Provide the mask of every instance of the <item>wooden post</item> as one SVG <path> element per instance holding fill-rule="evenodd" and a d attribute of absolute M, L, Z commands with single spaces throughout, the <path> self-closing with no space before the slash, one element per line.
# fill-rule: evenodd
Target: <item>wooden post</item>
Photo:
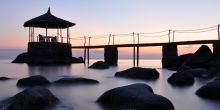
<path fill-rule="evenodd" d="M 59 33 L 59 28 L 57 28 L 57 37 L 56 38 L 58 43 Z"/>
<path fill-rule="evenodd" d="M 69 40 L 68 35 L 69 31 L 67 27 L 67 43 L 69 43 L 68 38 Z"/>
<path fill-rule="evenodd" d="M 89 45 L 90 47 L 90 43 L 91 39 L 90 41 L 91 37 L 89 37 L 88 47 Z"/>
<path fill-rule="evenodd" d="M 136 47 L 134 45 L 133 50 L 133 63 L 134 67 L 135 65 L 136 60 L 135 62 L 136 57 L 136 53 L 135 55 L 136 51 L 135 49 Z"/>
<path fill-rule="evenodd" d="M 86 62 L 86 46 L 85 48 L 86 44 L 86 37 L 84 37 L 84 65 Z"/>
<path fill-rule="evenodd" d="M 133 31 L 133 44 L 135 44 L 135 33 Z"/>
<path fill-rule="evenodd" d="M 170 37 L 171 31 L 170 29 L 168 34 L 169 44 L 170 42 Z"/>
<path fill-rule="evenodd" d="M 89 56 L 90 56 L 89 51 L 90 41 L 91 37 L 89 37 L 89 41 L 87 51 L 87 58 L 88 62 L 87 62 L 89 65 L 89 59 L 90 61 Z"/>
<path fill-rule="evenodd" d="M 137 46 L 137 66 L 139 66 L 139 46 Z"/>
<path fill-rule="evenodd" d="M 32 26 L 30 29 L 31 31 L 30 41 L 32 42 L 33 32 Z"/>
<path fill-rule="evenodd" d="M 89 50 L 89 46 L 87 49 L 87 62 L 89 65 L 89 55 L 90 57 Z"/>
<path fill-rule="evenodd" d="M 139 43 L 139 33 L 137 34 L 138 40 L 138 45 Z"/>
<path fill-rule="evenodd" d="M 174 39 L 175 31 L 173 31 L 173 41 L 174 43 Z"/>
<path fill-rule="evenodd" d="M 220 25 L 218 25 L 218 40 L 220 40 Z"/>
<path fill-rule="evenodd" d="M 29 43 L 30 41 L 30 26 L 29 28 Z"/>
<path fill-rule="evenodd" d="M 59 29 L 57 29 L 57 38 L 59 35 Z"/>
<path fill-rule="evenodd" d="M 31 42 L 33 42 L 33 26 L 31 29 Z"/>
<path fill-rule="evenodd" d="M 47 26 L 46 28 L 46 42 L 48 42 L 48 38 L 47 31 Z"/>
<path fill-rule="evenodd" d="M 62 30 L 61 28 L 60 31 L 61 43 L 63 43 Z"/>
<path fill-rule="evenodd" d="M 114 40 L 115 36 L 116 35 L 112 35 L 113 37 L 113 46 L 115 44 Z"/>
<path fill-rule="evenodd" d="M 108 45 L 110 45 L 111 35 L 111 33 L 109 36 Z"/>
<path fill-rule="evenodd" d="M 137 66 L 139 66 L 139 46 L 137 46 Z M 140 43 L 139 40 L 139 32 L 137 35 L 138 41 L 138 45 Z"/>
<path fill-rule="evenodd" d="M 33 43 L 34 41 L 34 33 L 35 35 L 34 30 L 34 26 L 33 29 Z"/>

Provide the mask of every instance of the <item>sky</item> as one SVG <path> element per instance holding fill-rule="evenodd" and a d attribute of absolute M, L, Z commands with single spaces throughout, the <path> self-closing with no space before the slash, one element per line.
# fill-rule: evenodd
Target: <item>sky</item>
<path fill-rule="evenodd" d="M 219 9 L 220 0 L 1 0 L 0 3 L 0 53 L 0 58 L 8 55 L 6 54 L 18 53 L 18 50 L 25 51 L 27 47 L 28 37 L 28 29 L 23 27 L 24 22 L 30 19 L 46 13 L 47 10 L 50 6 L 51 13 L 58 17 L 74 22 L 77 25 L 70 29 L 71 33 L 70 34 L 71 38 L 74 38 L 86 36 L 96 36 L 114 34 L 129 34 L 133 32 L 138 33 L 142 33 L 155 32 L 168 29 L 175 30 L 196 29 L 220 25 L 220 7 Z M 217 39 L 217 31 L 199 34 L 175 34 L 175 41 L 203 39 Z M 146 54 L 152 55 L 161 54 L 161 47 L 153 47 L 149 48 L 142 48 L 142 56 L 146 56 Z M 153 42 L 167 42 L 168 38 L 167 37 L 153 38 L 140 37 L 140 43 Z M 132 36 L 119 37 L 121 36 L 115 38 L 116 44 L 123 43 L 132 43 Z M 102 39 L 91 39 L 91 45 L 107 44 L 108 39 L 104 38 Z M 195 46 L 184 46 L 181 52 L 191 52 L 191 50 L 195 51 L 197 49 L 191 49 Z M 71 40 L 72 45 L 83 45 L 84 40 Z M 125 53 L 129 53 L 133 49 L 126 48 L 124 49 L 119 49 Z M 103 50 L 94 50 L 94 56 L 98 55 Z M 38 28 L 35 32 L 44 33 L 46 30 Z M 53 29 L 48 31 L 52 35 L 55 33 Z M 81 54 L 73 54 L 77 56 Z M 198 48 L 198 45 L 194 47 Z M 12 51 L 14 52 L 7 52 Z"/>

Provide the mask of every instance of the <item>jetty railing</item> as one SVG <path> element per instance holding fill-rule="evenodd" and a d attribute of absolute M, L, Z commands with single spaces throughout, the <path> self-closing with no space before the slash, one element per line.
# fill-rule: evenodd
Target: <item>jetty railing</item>
<path fill-rule="evenodd" d="M 94 36 L 87 36 L 70 38 L 70 41 L 74 43 L 73 44 L 72 49 L 84 49 L 84 60 L 86 60 L 86 53 L 87 51 L 87 56 L 88 62 L 89 64 L 89 49 L 96 48 L 103 48 L 107 46 L 120 47 L 133 47 L 133 55 L 134 63 L 135 65 L 135 61 L 138 66 L 139 62 L 139 47 L 150 46 L 162 46 L 168 43 L 174 44 L 176 45 L 180 45 L 201 44 L 207 44 L 215 42 L 219 40 L 220 40 L 220 25 L 214 25 L 216 26 L 212 26 L 203 28 L 187 30 L 173 30 L 171 29 L 154 32 L 137 33 L 135 32 L 130 33 L 126 34 L 110 34 Z M 193 36 L 194 39 L 187 37 L 183 39 L 179 40 L 177 38 L 182 35 L 180 34 L 185 34 L 185 36 L 192 36 L 192 34 L 200 35 L 199 37 L 195 37 L 199 39 L 195 39 Z M 208 37 L 208 39 L 202 39 L 201 34 L 207 33 L 211 33 L 212 31 L 212 36 L 217 36 L 213 39 L 212 37 Z M 76 41 L 82 43 L 79 45 L 75 45 Z M 97 43 L 99 41 L 101 44 Z M 136 59 L 137 59 L 137 63 L 135 60 Z M 214 34 L 218 33 L 217 34 L 217 35 Z M 129 43 L 126 42 L 130 41 L 129 42 Z"/>

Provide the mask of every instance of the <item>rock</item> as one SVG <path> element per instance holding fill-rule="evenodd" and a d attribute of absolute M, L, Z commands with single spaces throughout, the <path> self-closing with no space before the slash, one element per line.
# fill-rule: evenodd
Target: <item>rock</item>
<path fill-rule="evenodd" d="M 109 65 L 102 61 L 98 61 L 94 63 L 90 66 L 89 67 L 89 68 L 98 69 L 108 69 L 109 67 Z"/>
<path fill-rule="evenodd" d="M 74 63 L 84 63 L 84 61 L 82 57 L 77 57 L 79 58 L 72 57 L 71 61 L 72 60 L 71 62 Z"/>
<path fill-rule="evenodd" d="M 215 67 L 212 67 L 208 68 L 208 69 L 214 77 L 215 76 L 219 73 L 219 70 Z"/>
<path fill-rule="evenodd" d="M 12 78 L 4 77 L 0 77 L 0 81 L 3 81 L 11 79 Z"/>
<path fill-rule="evenodd" d="M 187 70 L 184 72 L 190 73 L 196 77 L 203 78 L 209 78 L 213 76 L 211 72 L 206 69 L 202 68 L 196 68 L 194 69 Z"/>
<path fill-rule="evenodd" d="M 66 85 L 71 84 L 96 84 L 100 83 L 96 80 L 84 78 L 78 77 L 66 77 L 62 78 L 58 80 L 54 81 L 54 84 Z"/>
<path fill-rule="evenodd" d="M 185 62 L 186 65 L 192 68 L 209 68 L 210 66 L 210 62 L 212 62 L 213 58 L 214 58 L 212 52 L 208 46 L 204 45 L 202 45 L 192 56 L 192 57 Z"/>
<path fill-rule="evenodd" d="M 23 63 L 28 62 L 28 57 L 29 57 L 27 52 L 26 52 L 24 53 L 23 53 L 17 56 L 15 60 L 12 61 L 12 63 Z"/>
<path fill-rule="evenodd" d="M 194 55 L 192 53 L 188 53 L 188 54 L 179 55 L 178 58 L 178 62 L 177 62 L 179 66 L 180 66 L 192 56 Z"/>
<path fill-rule="evenodd" d="M 107 107 L 113 109 L 121 109 L 126 110 L 124 109 L 137 110 L 174 110 L 174 107 L 172 103 L 166 98 L 162 96 L 155 94 L 154 93 L 151 87 L 145 84 L 139 83 L 135 84 L 133 84 L 126 86 L 116 88 L 109 90 L 103 94 L 98 98 L 97 102 L 105 107 Z"/>
<path fill-rule="evenodd" d="M 220 72 L 216 74 L 216 77 L 220 77 Z"/>
<path fill-rule="evenodd" d="M 51 93 L 48 89 L 41 87 L 34 87 L 26 89 L 25 90 L 8 99 L 5 100 L 0 103 L 0 109 L 3 110 L 3 109 L 6 110 L 41 110 L 48 107 L 55 105 L 59 100 L 58 98 Z"/>
<path fill-rule="evenodd" d="M 28 52 L 24 53 L 21 54 L 17 56 L 17 58 L 11 63 L 26 63 L 32 65 L 43 65 L 41 64 L 48 65 L 69 65 L 73 63 L 84 63 L 84 61 L 82 57 L 77 58 L 73 57 L 72 56 L 71 48 L 71 44 L 66 43 L 50 42 L 29 42 L 28 45 Z"/>
<path fill-rule="evenodd" d="M 197 90 L 196 93 L 197 95 L 202 97 L 212 99 L 216 99 L 220 100 L 220 78 L 218 78 L 213 81 L 206 84 Z"/>
<path fill-rule="evenodd" d="M 123 71 L 117 72 L 115 75 L 115 77 L 120 77 L 131 78 L 135 79 L 150 80 L 159 78 L 159 73 L 156 69 L 148 68 L 134 67 Z"/>
<path fill-rule="evenodd" d="M 192 85 L 194 82 L 194 77 L 191 73 L 183 71 L 179 71 L 181 72 L 177 72 L 173 74 L 168 78 L 168 82 L 173 85 L 178 86 L 185 86 Z"/>
<path fill-rule="evenodd" d="M 17 85 L 18 86 L 30 86 L 43 85 L 47 85 L 51 83 L 44 77 L 39 75 L 35 75 L 37 76 L 32 76 L 18 80 Z"/>

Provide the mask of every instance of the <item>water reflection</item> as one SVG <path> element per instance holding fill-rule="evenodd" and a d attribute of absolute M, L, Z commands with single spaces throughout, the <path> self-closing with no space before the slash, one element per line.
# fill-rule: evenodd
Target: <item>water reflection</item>
<path fill-rule="evenodd" d="M 106 70 L 100 70 L 88 69 L 88 67 L 83 64 L 75 64 L 67 66 L 68 65 L 62 66 L 61 65 L 55 66 L 29 66 L 25 64 L 17 64 L 5 63 L 0 61 L 0 69 L 1 71 L 0 76 L 5 76 L 10 77 L 15 79 L 7 81 L 0 83 L 0 88 L 4 88 L 0 90 L 0 100 L 10 97 L 21 91 L 16 85 L 18 79 L 34 75 L 43 75 L 52 82 L 61 76 L 76 76 L 99 80 L 100 84 L 96 85 L 90 85 L 58 86 L 52 85 L 46 88 L 51 90 L 61 101 L 66 106 L 62 106 L 55 109 L 56 110 L 64 110 L 68 108 L 68 107 L 72 107 L 76 110 L 104 110 L 95 102 L 99 96 L 103 94 L 104 92 L 113 88 L 127 85 L 137 83 L 145 83 L 152 87 L 155 93 L 163 96 L 171 100 L 174 105 L 176 110 L 219 110 L 220 102 L 218 101 L 209 100 L 201 98 L 195 95 L 196 90 L 206 83 L 213 79 L 196 79 L 195 83 L 191 86 L 185 87 L 175 87 L 169 84 L 167 80 L 173 72 L 168 70 L 162 69 L 157 68 L 161 68 L 161 60 L 141 60 L 140 65 L 141 67 L 152 68 L 156 67 L 160 74 L 160 78 L 156 80 L 152 81 L 135 80 L 124 78 L 115 78 L 114 75 L 117 71 L 121 71 L 122 70 L 127 69 L 133 66 L 132 60 L 125 60 L 119 62 L 119 66 L 110 68 Z M 91 63 L 96 60 L 92 60 Z"/>
<path fill-rule="evenodd" d="M 28 66 L 28 75 L 31 76 L 36 75 L 40 75 L 45 76 L 48 80 L 52 82 L 60 78 L 59 76 L 70 76 L 71 74 L 71 66 L 69 65 L 57 65 L 55 66 Z"/>

